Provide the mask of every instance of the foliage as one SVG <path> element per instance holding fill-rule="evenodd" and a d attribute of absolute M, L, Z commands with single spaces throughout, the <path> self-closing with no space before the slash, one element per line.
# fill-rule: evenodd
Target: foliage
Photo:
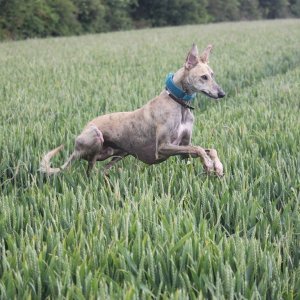
<path fill-rule="evenodd" d="M 289 7 L 290 5 L 288 0 L 260 0 L 260 4 L 262 8 L 263 15 L 264 17 L 273 19 L 276 18 L 283 18 L 289 15 Z"/>
<path fill-rule="evenodd" d="M 48 22 L 49 28 L 51 35 L 56 36 L 76 34 L 80 32 L 80 25 L 77 20 L 75 15 L 77 12 L 77 8 L 71 0 L 65 1 L 67 0 L 47 0 L 49 9 L 50 8 L 54 22 Z"/>
<path fill-rule="evenodd" d="M 108 25 L 105 20 L 106 8 L 105 4 L 101 1 L 97 0 L 74 0 L 74 4 L 75 4 L 78 10 L 77 18 L 79 23 L 81 24 L 83 32 L 98 32 L 110 30 L 109 29 Z"/>
<path fill-rule="evenodd" d="M 258 0 L 240 0 L 240 18 L 246 20 L 250 20 L 257 19 L 261 18 L 261 12 L 259 8 L 259 4 Z"/>
<path fill-rule="evenodd" d="M 298 17 L 300 16 L 300 0 L 292 0 L 290 3 L 291 7 L 290 5 L 292 15 Z"/>
<path fill-rule="evenodd" d="M 213 20 L 218 22 L 223 21 L 238 20 L 239 18 L 239 6 L 240 4 L 238 0 L 230 0 L 226 1 L 220 0 L 211 0 L 209 1 L 208 10 L 209 14 L 212 16 Z"/>
<path fill-rule="evenodd" d="M 155 0 L 151 1 L 145 0 L 24 0 L 0 0 L 0 39 L 18 39 L 36 37 L 74 35 L 84 33 L 95 33 L 145 27 L 191 24 L 198 24 L 212 22 L 246 20 L 265 18 L 271 19 L 275 18 L 300 17 L 300 0 L 200 0 Z"/>
<path fill-rule="evenodd" d="M 146 20 L 152 26 L 180 25 L 182 24 L 205 23 L 208 19 L 208 15 L 206 10 L 207 4 L 207 0 L 193 1 L 195 0 L 183 0 L 167 1 L 155 0 L 150 2 L 147 0 L 139 0 L 136 8 L 133 13 L 133 18 L 137 23 L 140 20 Z"/>
<path fill-rule="evenodd" d="M 131 5 L 135 4 L 135 0 L 106 0 L 106 12 L 105 21 L 110 25 L 109 29 L 114 30 L 127 29 L 132 27 L 131 23 L 132 21 L 130 17 L 130 9 Z"/>
<path fill-rule="evenodd" d="M 299 105 L 300 61 L 299 19 L 228 24 L 219 24 L 133 31 L 65 38 L 6 42 L 0 46 L 0 284 L 0 299 L 123 299 L 281 299 L 300 299 L 299 259 L 300 203 Z M 47 151 L 65 142 L 65 151 L 52 163 L 58 167 L 74 147 L 74 139 L 88 121 L 99 114 L 136 109 L 163 90 L 165 74 L 181 67 L 192 42 L 197 42 L 200 49 L 212 42 L 215 46 L 210 62 L 218 81 L 228 95 L 221 101 L 215 102 L 200 94 L 195 101 L 195 123 L 193 144 L 216 148 L 225 166 L 225 177 L 221 180 L 203 175 L 201 161 L 193 159 L 186 162 L 174 157 L 161 164 L 150 167 L 129 157 L 114 168 L 106 180 L 101 173 L 101 164 L 89 180 L 85 174 L 86 162 L 78 161 L 71 169 L 56 177 L 44 178 L 38 171 L 39 159 Z"/>

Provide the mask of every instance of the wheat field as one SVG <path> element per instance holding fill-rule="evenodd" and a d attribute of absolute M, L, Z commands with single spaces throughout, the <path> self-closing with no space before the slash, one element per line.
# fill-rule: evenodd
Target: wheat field
<path fill-rule="evenodd" d="M 300 299 L 300 175 L 300 20 L 277 20 L 163 28 L 63 38 L 34 39 L 33 40 L 0 43 L 0 299 L 270 299 Z M 88 121 L 98 115 L 110 112 L 131 110 L 141 106 L 163 90 L 165 76 L 181 67 L 193 41 L 202 49 L 212 42 L 214 49 L 210 62 L 218 82 L 227 94 L 221 102 L 215 102 L 199 94 L 195 100 L 193 144 L 217 149 L 225 169 L 225 176 L 221 179 L 205 176 L 200 160 L 193 159 L 186 161 L 174 157 L 159 165 L 148 166 L 129 156 L 111 170 L 110 177 L 106 179 L 102 176 L 100 162 L 90 178 L 85 177 L 86 161 L 78 161 L 68 170 L 58 176 L 47 178 L 38 172 L 40 158 L 45 152 L 63 143 L 66 149 L 52 161 L 54 166 L 60 166 L 71 152 L 76 137 Z"/>

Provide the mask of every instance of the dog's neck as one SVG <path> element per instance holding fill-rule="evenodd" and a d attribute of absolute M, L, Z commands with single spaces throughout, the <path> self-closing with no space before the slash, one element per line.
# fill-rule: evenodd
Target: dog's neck
<path fill-rule="evenodd" d="M 177 71 L 174 75 L 173 80 L 176 86 L 177 86 L 187 93 L 187 94 L 191 94 L 195 92 L 190 88 L 190 86 L 187 80 L 187 70 L 183 67 Z"/>

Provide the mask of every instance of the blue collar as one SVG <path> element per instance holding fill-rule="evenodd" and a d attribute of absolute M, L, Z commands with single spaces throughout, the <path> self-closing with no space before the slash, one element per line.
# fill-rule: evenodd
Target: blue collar
<path fill-rule="evenodd" d="M 166 82 L 166 89 L 174 96 L 179 99 L 186 101 L 190 101 L 194 99 L 196 95 L 196 93 L 190 94 L 187 93 L 177 86 L 175 84 L 173 80 L 174 73 L 170 73 L 167 75 Z"/>

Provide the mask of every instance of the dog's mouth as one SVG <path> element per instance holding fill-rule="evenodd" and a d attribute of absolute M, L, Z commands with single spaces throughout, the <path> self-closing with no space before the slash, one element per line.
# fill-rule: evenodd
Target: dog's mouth
<path fill-rule="evenodd" d="M 205 95 L 209 97 L 209 98 L 218 99 L 219 99 L 218 95 L 214 95 L 208 91 L 202 90 L 201 92 Z"/>

